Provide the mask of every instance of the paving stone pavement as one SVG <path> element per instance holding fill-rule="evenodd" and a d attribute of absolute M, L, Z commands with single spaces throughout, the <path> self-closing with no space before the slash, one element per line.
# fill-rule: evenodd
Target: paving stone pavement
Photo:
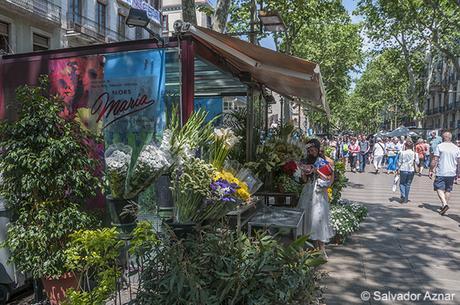
<path fill-rule="evenodd" d="M 365 304 L 369 305 L 386 304 L 412 304 L 416 305 L 435 304 L 451 304 L 460 305 L 460 185 L 455 185 L 449 210 L 445 216 L 441 216 L 435 211 L 441 205 L 432 187 L 432 181 L 427 176 L 415 177 L 412 186 L 409 203 L 404 205 L 396 202 L 400 192 L 392 193 L 393 176 L 384 174 L 364 173 L 348 173 L 349 185 L 343 194 L 344 198 L 364 203 L 369 208 L 369 215 L 363 223 L 359 231 L 353 234 L 344 245 L 328 247 L 329 262 L 323 267 L 330 275 L 325 281 L 326 288 L 325 301 L 327 305 Z M 399 293 L 403 300 L 383 300 L 385 296 L 397 298 Z M 370 293 L 370 300 L 362 300 L 361 293 L 367 299 L 366 291 Z M 441 294 L 445 301 L 435 300 L 434 297 L 440 298 Z M 449 296 L 452 300 L 446 300 Z"/>

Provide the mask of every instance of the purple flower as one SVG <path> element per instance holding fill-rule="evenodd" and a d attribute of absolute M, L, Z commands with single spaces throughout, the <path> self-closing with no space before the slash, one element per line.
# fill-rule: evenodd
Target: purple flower
<path fill-rule="evenodd" d="M 211 183 L 210 187 L 212 191 L 213 196 L 212 196 L 214 200 L 218 201 L 227 202 L 234 202 L 236 201 L 233 195 L 235 194 L 238 187 L 235 183 L 230 183 L 226 180 L 225 180 L 221 178 Z"/>

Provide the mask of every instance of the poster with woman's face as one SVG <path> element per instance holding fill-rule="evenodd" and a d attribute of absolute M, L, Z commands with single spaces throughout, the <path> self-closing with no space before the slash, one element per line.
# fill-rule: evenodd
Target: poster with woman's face
<path fill-rule="evenodd" d="M 59 59 L 50 61 L 49 65 L 51 89 L 51 93 L 59 95 L 65 102 L 70 115 L 75 115 L 86 128 L 97 130 L 97 125 L 91 117 L 90 112 L 90 108 L 91 104 L 90 97 L 96 94 L 94 84 L 103 81 L 104 77 L 104 56 L 100 55 L 87 56 Z"/>

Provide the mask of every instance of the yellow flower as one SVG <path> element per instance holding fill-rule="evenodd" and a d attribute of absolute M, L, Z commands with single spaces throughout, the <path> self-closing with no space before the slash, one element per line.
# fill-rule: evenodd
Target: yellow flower
<path fill-rule="evenodd" d="M 227 181 L 230 183 L 234 183 L 238 185 L 238 188 L 236 193 L 238 197 L 240 197 L 243 201 L 247 201 L 250 197 L 249 189 L 247 184 L 245 182 L 241 181 L 235 177 L 232 173 L 223 170 L 221 171 L 216 173 L 214 180 L 217 180 L 222 179 Z"/>
<path fill-rule="evenodd" d="M 329 200 L 332 200 L 333 192 L 332 188 L 328 188 L 328 196 Z"/>

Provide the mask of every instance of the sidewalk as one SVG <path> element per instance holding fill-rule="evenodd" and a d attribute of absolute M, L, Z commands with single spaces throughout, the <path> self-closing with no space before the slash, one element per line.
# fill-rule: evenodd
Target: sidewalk
<path fill-rule="evenodd" d="M 455 186 L 451 202 L 450 209 L 444 217 L 439 215 L 436 210 L 440 206 L 438 198 L 432 189 L 432 181 L 427 177 L 414 177 L 409 205 L 402 205 L 393 200 L 399 197 L 399 192 L 395 193 L 391 191 L 393 177 L 385 174 L 375 175 L 371 173 L 359 174 L 347 173 L 351 183 L 343 194 L 344 198 L 365 203 L 369 210 L 369 215 L 360 229 L 342 246 L 329 246 L 329 261 L 325 267 L 330 276 L 326 281 L 327 288 L 325 296 L 327 305 L 374 304 L 460 304 L 460 186 Z M 397 298 L 399 293 L 411 292 L 412 301 L 383 301 L 385 296 Z M 434 293 L 442 293 L 444 299 L 453 297 L 453 301 L 434 301 Z M 367 299 L 366 291 L 371 294 L 369 301 L 361 300 L 361 293 Z"/>

